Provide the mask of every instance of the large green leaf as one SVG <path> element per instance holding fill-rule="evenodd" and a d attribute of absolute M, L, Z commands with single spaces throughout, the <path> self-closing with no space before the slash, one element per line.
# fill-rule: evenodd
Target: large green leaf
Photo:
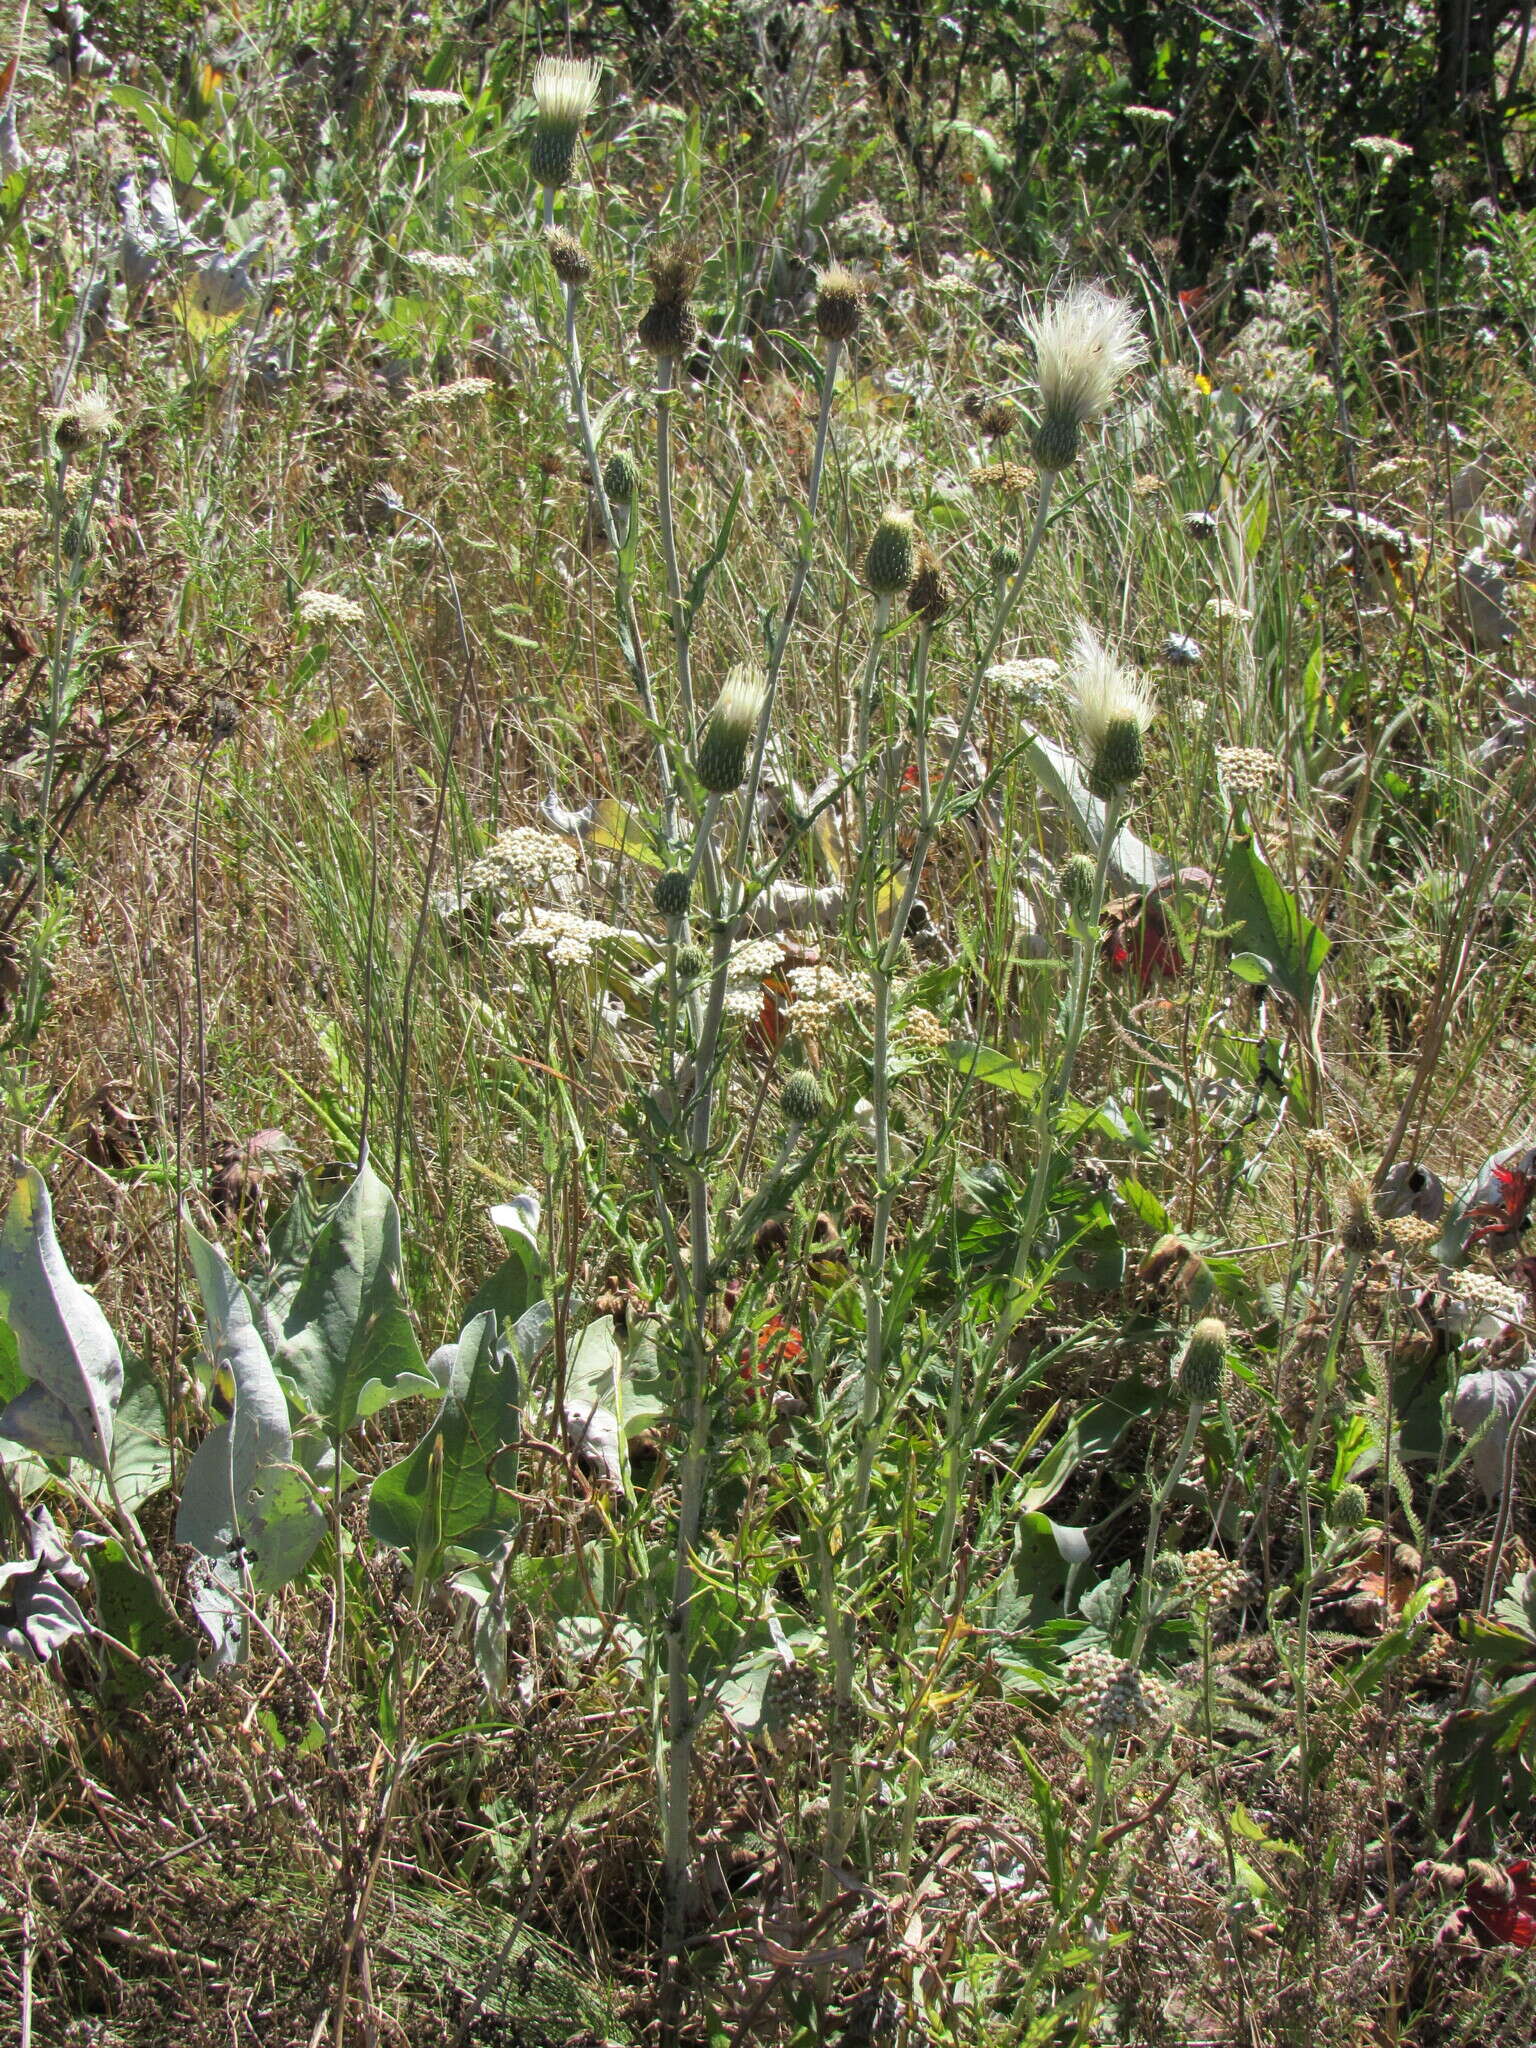
<path fill-rule="evenodd" d="M 1001 1576 L 982 1598 L 981 1611 L 985 1626 L 1003 1636 L 1037 1628 L 1061 1616 L 1069 1571 L 1089 1560 L 1090 1550 L 1085 1530 L 1055 1523 L 1041 1512 L 1024 1513 L 1016 1526 L 1015 1539 Z"/>
<path fill-rule="evenodd" d="M 49 1194 L 38 1170 L 26 1165 L 14 1184 L 0 1239 L 0 1304 L 16 1340 L 18 1364 L 31 1383 L 0 1412 L 0 1434 L 44 1456 L 63 1459 L 80 1457 L 104 1472 L 109 1469 L 114 1416 L 123 1387 L 123 1364 L 117 1341 L 100 1306 L 70 1272 L 55 1235 Z"/>
<path fill-rule="evenodd" d="M 337 1447 L 354 1424 L 401 1397 L 440 1391 L 427 1371 L 399 1294 L 400 1234 L 398 1213 L 392 1196 L 365 1159 L 355 1178 L 316 1233 L 302 1279 L 291 1303 L 274 1368 L 301 1406 L 321 1424 L 331 1444 Z"/>
<path fill-rule="evenodd" d="M 104 1476 L 91 1471 L 80 1476 L 82 1490 L 104 1509 L 111 1506 L 113 1492 L 125 1510 L 133 1513 L 168 1484 L 172 1467 L 164 1394 L 148 1362 L 130 1351 L 125 1355 L 123 1385 L 114 1420 L 111 1456 L 111 1487 Z"/>
<path fill-rule="evenodd" d="M 450 1546 L 487 1553 L 516 1520 L 515 1504 L 495 1483 L 509 1479 L 511 1458 L 520 1435 L 521 1367 L 527 1363 L 544 1339 L 549 1310 L 538 1303 L 503 1343 L 497 1340 L 495 1316 L 485 1311 L 468 1322 L 457 1342 L 434 1356 L 432 1368 L 442 1376 L 444 1399 L 433 1424 L 406 1459 L 379 1474 L 370 1491 L 369 1530 L 376 1539 L 415 1554 L 420 1571 Z"/>
<path fill-rule="evenodd" d="M 228 1374 L 233 1390 L 231 1417 L 206 1437 L 186 1469 L 176 1523 L 176 1537 L 209 1558 L 243 1560 L 256 1591 L 274 1591 L 302 1571 L 324 1531 L 324 1518 L 308 1481 L 295 1466 L 287 1403 L 256 1325 L 252 1302 L 222 1252 L 186 1221 L 183 1229 L 204 1306 L 206 1348 L 216 1374 Z"/>
<path fill-rule="evenodd" d="M 1324 933 L 1304 915 L 1295 896 L 1286 890 L 1267 861 L 1252 834 L 1237 837 L 1228 852 L 1224 874 L 1225 918 L 1232 931 L 1230 943 L 1235 953 L 1252 955 L 1263 964 L 1266 980 L 1293 1000 L 1305 1020 L 1312 1015 L 1318 976 L 1331 944 Z"/>
<path fill-rule="evenodd" d="M 543 1284 L 543 1261 L 538 1239 L 540 1208 L 538 1197 L 525 1192 L 509 1203 L 492 1208 L 489 1215 L 507 1247 L 507 1256 L 478 1290 L 465 1311 L 466 1324 L 484 1311 L 491 1310 L 503 1331 L 514 1325 L 537 1299 Z"/>

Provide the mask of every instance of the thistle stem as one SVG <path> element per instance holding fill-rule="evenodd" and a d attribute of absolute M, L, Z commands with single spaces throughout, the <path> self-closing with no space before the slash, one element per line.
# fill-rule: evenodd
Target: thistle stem
<path fill-rule="evenodd" d="M 658 520 L 666 574 L 670 617 L 686 745 L 691 752 L 697 736 L 691 676 L 690 634 L 684 607 L 673 516 L 670 417 L 670 395 L 674 358 L 664 354 L 657 359 L 656 396 L 656 425 Z"/>

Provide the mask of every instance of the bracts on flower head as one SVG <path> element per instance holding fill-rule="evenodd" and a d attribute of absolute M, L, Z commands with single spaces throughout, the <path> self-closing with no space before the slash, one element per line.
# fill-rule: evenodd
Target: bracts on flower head
<path fill-rule="evenodd" d="M 871 592 L 878 596 L 893 596 L 907 589 L 913 578 L 915 562 L 915 542 L 913 517 L 910 513 L 891 506 L 883 515 L 872 539 L 865 561 L 865 580 Z"/>

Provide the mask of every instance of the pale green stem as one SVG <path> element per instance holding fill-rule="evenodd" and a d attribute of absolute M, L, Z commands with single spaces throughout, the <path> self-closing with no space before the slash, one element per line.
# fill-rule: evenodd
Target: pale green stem
<path fill-rule="evenodd" d="M 568 378 L 591 483 L 602 526 L 617 565 L 617 592 L 621 629 L 621 643 L 643 714 L 654 733 L 658 776 L 666 818 L 666 829 L 669 842 L 675 837 L 676 819 L 675 781 L 665 740 L 661 738 L 651 681 L 625 557 L 625 543 L 604 486 L 601 463 L 589 411 L 576 320 L 578 287 L 565 285 L 565 350 Z"/>
<path fill-rule="evenodd" d="M 676 543 L 672 496 L 672 476 L 669 397 L 674 358 L 664 354 L 657 358 L 656 387 L 656 423 L 658 522 L 663 552 L 685 742 L 690 751 L 695 743 L 696 726 L 691 676 L 690 636 L 684 606 Z"/>
<path fill-rule="evenodd" d="M 1051 1093 L 1059 1103 L 1069 1093 L 1085 1023 L 1087 1007 L 1099 948 L 1099 931 L 1109 865 L 1123 807 L 1123 793 L 1117 786 L 1105 801 L 1091 903 L 1087 918 L 1087 936 L 1079 955 L 1069 1023 L 1058 1074 Z"/>
<path fill-rule="evenodd" d="M 824 364 L 818 420 L 799 548 L 784 611 L 769 662 L 766 694 L 759 720 L 750 769 L 745 787 L 737 859 L 737 869 L 745 870 L 754 827 L 756 803 L 783 661 L 799 610 L 811 562 L 815 522 L 828 443 L 836 374 L 842 343 L 830 339 Z"/>

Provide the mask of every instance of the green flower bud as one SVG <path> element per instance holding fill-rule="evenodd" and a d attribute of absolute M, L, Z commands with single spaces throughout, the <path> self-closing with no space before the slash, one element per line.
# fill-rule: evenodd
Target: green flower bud
<path fill-rule="evenodd" d="M 1355 1482 L 1349 1482 L 1340 1487 L 1329 1506 L 1327 1518 L 1331 1528 L 1342 1533 L 1349 1533 L 1360 1529 L 1369 1517 L 1369 1503 L 1363 1488 Z"/>
<path fill-rule="evenodd" d="M 676 961 L 678 980 L 685 983 L 696 981 L 708 970 L 710 959 L 706 949 L 696 944 L 682 944 L 677 948 Z"/>
<path fill-rule="evenodd" d="M 626 451 L 615 451 L 603 469 L 603 488 L 611 504 L 628 505 L 635 497 L 639 488 L 639 469 L 632 456 Z"/>
<path fill-rule="evenodd" d="M 894 595 L 907 589 L 913 577 L 915 544 L 912 514 L 893 507 L 885 511 L 871 542 L 865 562 L 865 578 L 870 591 L 877 595 Z"/>
<path fill-rule="evenodd" d="M 1022 566 L 1021 557 L 1016 547 L 1003 543 L 994 548 L 989 559 L 989 570 L 994 580 L 1000 583 L 1009 582 L 1019 574 Z"/>
<path fill-rule="evenodd" d="M 1182 1557 L 1174 1552 L 1162 1552 L 1153 1561 L 1152 1578 L 1155 1585 L 1164 1590 L 1172 1590 L 1184 1583 L 1185 1569 Z"/>
<path fill-rule="evenodd" d="M 819 1080 L 808 1068 L 789 1074 L 781 1094 L 781 1104 L 786 1121 L 793 1125 L 808 1125 L 819 1122 L 825 1113 L 825 1097 Z"/>
<path fill-rule="evenodd" d="M 1208 1317 L 1197 1323 L 1191 1332 L 1176 1370 L 1175 1381 L 1179 1394 L 1193 1406 L 1219 1400 L 1225 1386 L 1227 1377 L 1226 1357 L 1228 1332 L 1220 1318 Z"/>
<path fill-rule="evenodd" d="M 680 869 L 666 870 L 658 876 L 653 888 L 653 903 L 658 914 L 669 919 L 687 916 L 691 893 L 690 877 L 686 871 Z"/>
<path fill-rule="evenodd" d="M 1072 916 L 1080 921 L 1088 919 L 1092 914 L 1097 880 L 1096 863 L 1086 855 L 1080 853 L 1072 856 L 1063 864 L 1058 880 L 1058 886 Z"/>

